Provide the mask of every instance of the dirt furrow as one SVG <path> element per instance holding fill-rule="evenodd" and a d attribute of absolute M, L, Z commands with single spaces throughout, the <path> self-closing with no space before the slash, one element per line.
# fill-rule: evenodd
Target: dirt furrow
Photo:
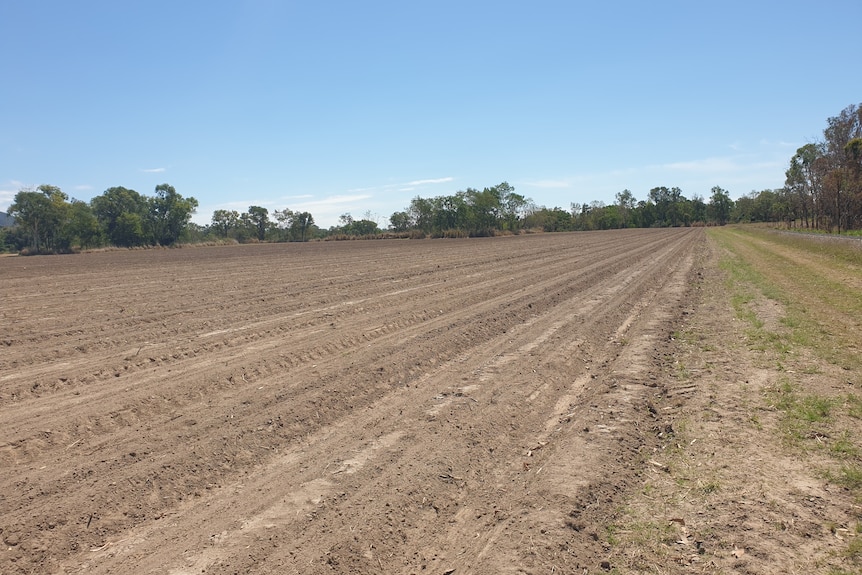
<path fill-rule="evenodd" d="M 87 571 L 133 566 L 159 571 L 145 549 L 148 544 L 175 537 L 173 529 L 187 529 L 187 522 L 214 527 L 215 533 L 199 533 L 197 550 L 175 565 L 175 573 L 231 571 L 265 559 L 272 564 L 308 572 L 350 565 L 350 570 L 400 570 L 392 558 L 414 556 L 413 568 L 451 561 L 482 566 L 482 557 L 493 557 L 495 568 L 507 571 L 494 538 L 475 537 L 483 548 L 465 553 L 461 560 L 447 553 L 449 538 L 460 541 L 467 531 L 500 533 L 483 525 L 505 521 L 506 545 L 522 565 L 524 549 L 511 548 L 511 531 L 516 527 L 523 536 L 524 515 L 531 507 L 520 493 L 522 480 L 529 484 L 532 463 L 540 459 L 525 459 L 525 453 L 547 449 L 554 422 L 568 417 L 568 428 L 583 424 L 572 420 L 572 404 L 582 401 L 583 387 L 610 373 L 619 347 L 614 341 L 623 325 L 627 332 L 644 322 L 631 320 L 632 311 L 649 307 L 655 295 L 686 268 L 672 259 L 680 254 L 671 251 L 653 259 L 630 281 L 625 271 L 595 286 L 605 297 L 592 292 L 571 297 L 543 315 L 427 373 L 408 388 L 400 388 L 366 409 L 314 434 L 301 447 L 281 455 L 237 485 L 224 487 L 239 497 L 219 492 L 204 496 L 210 506 L 198 504 L 158 534 L 147 532 L 110 545 L 103 552 L 104 565 L 96 561 L 86 566 Z M 568 535 L 565 521 L 566 505 L 557 505 L 553 512 L 541 513 L 542 521 Z M 550 481 L 575 486 L 589 482 L 558 471 L 546 474 Z M 599 366 L 591 375 L 582 358 L 570 358 L 581 347 L 588 347 Z M 581 452 L 562 456 L 568 467 L 581 465 L 595 457 Z M 403 540 L 399 545 L 369 521 L 399 530 Z M 283 541 L 293 541 L 289 550 L 270 543 L 274 529 Z M 509 498 L 509 508 L 496 510 L 491 502 Z M 320 546 L 320 533 L 331 533 L 328 548 Z M 257 494 L 251 502 L 240 495 L 251 490 Z M 574 323 L 580 312 L 592 319 Z M 245 558 L 250 542 L 257 549 Z M 620 318 L 608 323 L 608 315 Z M 368 549 L 358 542 L 368 540 Z"/>
<path fill-rule="evenodd" d="M 431 258 L 425 242 L 399 244 L 390 258 L 384 242 L 375 252 L 349 246 L 347 258 L 331 260 L 361 265 L 388 281 L 355 291 L 348 306 L 341 295 L 310 294 L 305 303 L 278 308 L 278 320 L 250 311 L 256 293 L 273 275 L 247 288 L 236 309 L 224 294 L 204 292 L 200 299 L 227 305 L 228 314 L 212 313 L 232 331 L 213 334 L 197 326 L 162 348 L 176 355 L 149 367 L 134 365 L 117 377 L 4 405 L 3 458 L 20 472 L 2 482 L 4 533 L 20 540 L 3 559 L 13 572 L 72 572 L 225 570 L 243 566 L 261 572 L 367 571 L 410 572 L 447 548 L 449 538 L 462 539 L 473 529 L 480 534 L 457 561 L 464 566 L 510 555 L 523 565 L 532 560 L 511 539 L 529 523 L 554 525 L 569 546 L 576 530 L 565 526 L 565 505 L 575 506 L 569 491 L 588 480 L 560 471 L 546 474 L 558 494 L 540 496 L 554 511 L 531 511 L 518 483 L 532 484 L 541 455 L 554 452 L 567 469 L 594 460 L 599 471 L 626 464 L 595 453 L 575 431 L 569 433 L 573 449 L 555 447 L 556 422 L 568 417 L 568 427 L 608 415 L 587 405 L 615 370 L 646 380 L 638 362 L 617 358 L 635 348 L 631 334 L 661 329 L 649 322 L 680 298 L 668 285 L 686 269 L 685 259 L 702 235 L 697 230 L 651 230 L 635 234 L 579 234 L 454 244 L 455 249 Z M 607 423 L 589 437 L 616 442 L 620 438 Z M 29 376 L 0 371 L 0 394 L 6 395 L 10 381 Z M 90 372 L 107 358 L 94 356 L 71 371 Z M 497 512 L 488 506 L 505 498 L 511 509 Z M 311 283 L 325 282 L 341 273 L 331 270 Z M 77 496 L 60 504 L 71 485 Z M 471 255 L 485 267 L 471 270 Z M 314 308 L 322 299 L 335 309 Z M 240 259 L 242 274 L 254 267 Z M 507 263 L 494 270 L 494 257 Z"/>

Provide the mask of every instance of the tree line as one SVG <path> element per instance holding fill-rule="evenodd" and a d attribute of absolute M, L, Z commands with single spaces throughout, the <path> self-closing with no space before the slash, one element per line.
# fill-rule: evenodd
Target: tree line
<path fill-rule="evenodd" d="M 432 237 L 473 237 L 525 231 L 584 231 L 633 227 L 663 227 L 713 224 L 722 225 L 730 221 L 733 203 L 727 191 L 717 186 L 713 188 L 708 202 L 697 196 L 688 200 L 677 187 L 656 187 L 651 190 L 646 200 L 638 201 L 629 189 L 616 194 L 616 202 L 610 205 L 596 201 L 588 204 L 572 203 L 569 208 L 537 206 L 532 200 L 515 193 L 512 186 L 505 182 L 496 186 L 482 190 L 470 189 L 450 195 L 431 198 L 415 197 L 405 210 L 394 213 L 390 218 L 390 229 L 397 232 L 417 231 Z"/>
<path fill-rule="evenodd" d="M 754 191 L 735 200 L 719 185 L 712 188 L 708 199 L 696 194 L 688 199 L 679 187 L 655 187 L 640 201 L 627 189 L 616 194 L 614 202 L 571 203 L 568 208 L 538 206 L 506 182 L 479 190 L 473 188 L 431 198 L 415 197 L 405 209 L 392 213 L 385 231 L 370 211 L 358 220 L 348 213 L 341 215 L 338 225 L 325 230 L 317 227 L 311 213 L 286 209 L 271 212 L 262 206 L 250 206 L 246 212 L 215 210 L 207 227 L 190 222 L 199 202 L 194 197 L 183 197 L 169 184 L 158 185 L 151 197 L 123 187 L 113 187 L 88 202 L 72 199 L 56 186 L 46 185 L 18 191 L 8 212 L 17 225 L 0 229 L 0 251 L 8 249 L 31 253 L 59 253 L 108 245 L 121 247 L 166 246 L 180 242 L 231 241 L 307 241 L 311 239 L 339 239 L 393 237 L 470 237 L 538 231 L 583 231 L 621 228 L 714 225 L 741 222 L 772 222 L 794 227 L 840 232 L 862 228 L 862 106 L 850 105 L 828 121 L 821 140 L 801 146 L 789 161 L 784 188 Z"/>
<path fill-rule="evenodd" d="M 5 242 L 26 253 L 64 253 L 76 248 L 86 249 L 110 244 L 125 247 L 174 244 L 186 234 L 190 219 L 198 205 L 196 198 L 184 198 L 169 183 L 156 186 L 154 196 L 146 196 L 124 187 L 113 187 L 88 202 L 72 199 L 57 186 L 45 185 L 18 191 L 8 211 L 17 224 L 6 232 Z"/>
<path fill-rule="evenodd" d="M 836 116 L 828 119 L 822 140 L 802 146 L 791 159 L 785 182 L 786 217 L 788 221 L 798 221 L 805 227 L 838 232 L 862 227 L 862 106 L 850 105 Z"/>
<path fill-rule="evenodd" d="M 72 199 L 57 186 L 43 185 L 18 191 L 9 209 L 9 214 L 14 220 L 13 226 L 0 229 L 0 251 L 12 250 L 27 254 L 65 253 L 78 249 L 89 249 L 107 246 L 125 247 L 168 246 L 183 242 L 196 243 L 225 240 L 241 242 L 258 241 L 308 241 L 317 230 L 311 213 L 287 210 L 275 211 L 275 221 L 270 221 L 268 209 L 251 205 L 247 212 L 215 210 L 210 226 L 200 226 L 190 221 L 198 206 L 198 201 L 193 197 L 182 197 L 170 183 L 155 186 L 155 195 L 148 196 L 124 187 L 113 187 L 88 202 Z"/>

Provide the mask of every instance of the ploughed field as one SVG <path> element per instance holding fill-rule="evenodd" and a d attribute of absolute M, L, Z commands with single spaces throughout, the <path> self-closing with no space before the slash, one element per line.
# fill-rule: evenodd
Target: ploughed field
<path fill-rule="evenodd" d="M 0 573 L 18 573 L 578 573 L 610 568 L 600 534 L 646 467 L 667 426 L 653 401 L 674 391 L 665 366 L 669 335 L 688 306 L 706 236 L 696 228 L 521 236 L 464 240 L 326 242 L 90 253 L 72 256 L 0 258 L 0 539 Z"/>

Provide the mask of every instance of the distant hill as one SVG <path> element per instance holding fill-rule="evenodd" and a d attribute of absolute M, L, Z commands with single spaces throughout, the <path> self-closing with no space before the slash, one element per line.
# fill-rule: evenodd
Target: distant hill
<path fill-rule="evenodd" d="M 11 216 L 4 212 L 0 212 L 0 227 L 10 227 L 15 225 L 15 219 Z"/>

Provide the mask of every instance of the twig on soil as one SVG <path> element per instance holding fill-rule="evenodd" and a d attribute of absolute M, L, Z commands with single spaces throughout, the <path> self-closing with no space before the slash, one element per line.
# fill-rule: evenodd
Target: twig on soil
<path fill-rule="evenodd" d="M 92 552 L 96 552 L 101 551 L 105 549 L 110 546 L 115 545 L 122 543 L 125 539 L 115 542 L 108 542 L 102 546 L 97 548 L 91 548 L 90 551 Z"/>

